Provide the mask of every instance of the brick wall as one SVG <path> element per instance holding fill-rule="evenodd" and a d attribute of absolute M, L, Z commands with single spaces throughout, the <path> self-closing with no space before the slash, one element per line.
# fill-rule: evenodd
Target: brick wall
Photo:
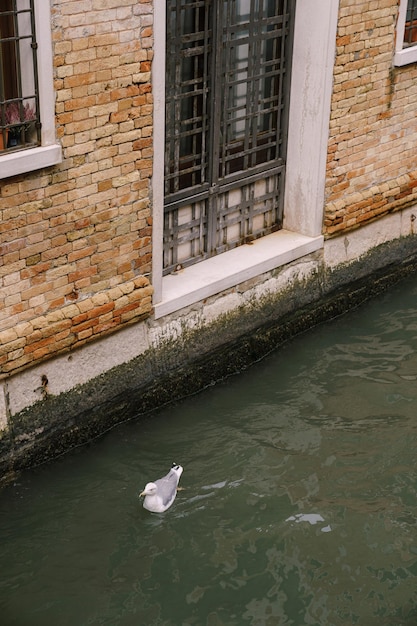
<path fill-rule="evenodd" d="M 131 322 L 143 319 L 152 312 L 152 288 L 149 281 L 151 265 L 151 231 L 150 180 L 152 169 L 153 116 L 151 82 L 153 35 L 152 1 L 131 0 L 52 0 L 52 25 L 57 134 L 63 148 L 64 161 L 59 166 L 0 181 L 0 374 L 7 374 L 91 340 Z M 417 201 L 417 168 L 415 154 L 417 143 L 417 65 L 392 68 L 398 0 L 340 0 L 327 170 L 324 234 L 329 237 L 358 226 Z"/>
<path fill-rule="evenodd" d="M 149 195 L 152 164 L 152 96 L 150 78 L 152 55 L 152 6 L 150 1 L 126 0 L 52 0 L 52 26 L 56 100 L 57 134 L 63 148 L 63 162 L 59 166 L 0 181 L 0 372 L 6 374 L 83 343 L 150 314 L 152 289 L 148 278 L 151 266 L 151 216 Z"/>
<path fill-rule="evenodd" d="M 417 67 L 416 63 L 400 68 L 393 67 L 393 56 L 395 48 L 395 31 L 398 7 L 398 0 L 341 0 L 339 14 L 328 157 L 324 231 L 327 236 L 335 235 L 417 202 L 417 162 L 416 158 L 417 138 Z"/>

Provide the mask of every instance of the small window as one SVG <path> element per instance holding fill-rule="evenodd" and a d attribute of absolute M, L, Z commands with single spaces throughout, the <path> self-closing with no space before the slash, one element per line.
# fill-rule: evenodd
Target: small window
<path fill-rule="evenodd" d="M 396 42 L 396 50 L 394 60 L 394 64 L 400 66 L 415 62 L 417 62 L 417 0 L 400 0 L 397 25 Z"/>
<path fill-rule="evenodd" d="M 62 161 L 62 149 L 56 137 L 55 100 L 53 77 L 53 59 L 51 21 L 51 9 L 49 0 L 0 0 L 0 180 L 54 165 Z"/>
<path fill-rule="evenodd" d="M 0 151 L 14 151 L 36 146 L 40 144 L 40 127 L 38 93 L 35 23 L 33 0 L 2 0 L 0 11 Z"/>

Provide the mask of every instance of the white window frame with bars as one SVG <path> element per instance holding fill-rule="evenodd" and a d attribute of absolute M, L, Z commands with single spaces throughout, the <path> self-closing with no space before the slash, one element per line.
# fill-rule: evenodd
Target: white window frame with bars
<path fill-rule="evenodd" d="M 407 13 L 412 7 L 416 12 L 417 8 L 417 0 L 400 0 L 397 22 L 396 35 L 396 44 L 394 58 L 394 66 L 403 66 L 412 63 L 417 62 L 417 42 L 413 45 L 407 45 L 405 38 L 407 17 Z"/>
<path fill-rule="evenodd" d="M 163 276 L 162 250 L 164 203 L 165 105 L 165 52 L 166 0 L 155 0 L 154 25 L 155 42 L 153 68 L 154 116 L 153 207 L 153 258 L 152 279 L 154 290 L 155 319 L 158 319 L 264 273 L 275 269 L 323 248 L 322 228 L 327 150 L 339 0 L 297 0 L 296 5 L 293 62 L 289 114 L 288 139 L 283 229 L 259 239 L 252 245 L 243 245 L 186 268 L 178 272 Z M 313 146 L 318 158 L 311 158 Z"/>
<path fill-rule="evenodd" d="M 50 166 L 62 162 L 62 150 L 56 139 L 55 124 L 55 98 L 53 84 L 53 71 L 51 25 L 50 3 L 43 0 L 34 0 L 34 6 L 36 30 L 38 73 L 39 115 L 41 122 L 41 132 L 40 145 L 32 148 L 26 148 L 22 150 L 5 151 L 0 154 L 0 179 L 6 178 Z"/>

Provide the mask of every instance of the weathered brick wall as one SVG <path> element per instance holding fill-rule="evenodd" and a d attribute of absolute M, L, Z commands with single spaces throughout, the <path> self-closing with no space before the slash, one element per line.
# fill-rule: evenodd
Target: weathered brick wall
<path fill-rule="evenodd" d="M 417 63 L 401 68 L 392 66 L 395 47 L 395 34 L 398 6 L 398 0 L 341 0 L 339 15 L 329 142 L 324 233 L 329 236 L 357 227 L 388 213 L 417 202 Z"/>
<path fill-rule="evenodd" d="M 152 310 L 149 276 L 151 263 L 151 218 L 149 194 L 152 163 L 152 98 L 150 76 L 152 56 L 152 5 L 150 1 L 130 0 L 52 0 L 52 26 L 56 100 L 57 135 L 62 144 L 64 159 L 59 166 L 0 181 L 0 373 L 8 373 L 90 340 L 130 322 L 146 317 Z"/>
<path fill-rule="evenodd" d="M 153 130 L 151 78 L 153 9 L 151 0 L 52 0 L 52 24 L 56 101 L 57 134 L 63 148 L 64 161 L 59 166 L 0 181 L 0 374 L 6 374 L 110 332 L 125 324 L 147 317 L 152 309 L 152 288 L 149 282 L 151 258 L 151 228 L 150 187 Z M 324 230 L 326 236 L 336 235 L 417 201 L 417 168 L 415 154 L 417 143 L 417 63 L 401 68 L 392 68 L 398 0 L 340 0 L 328 157 Z"/>

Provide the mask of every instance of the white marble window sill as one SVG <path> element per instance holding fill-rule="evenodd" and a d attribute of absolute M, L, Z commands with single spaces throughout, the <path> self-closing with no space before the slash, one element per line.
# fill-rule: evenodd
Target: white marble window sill
<path fill-rule="evenodd" d="M 25 173 L 53 165 L 61 162 L 62 158 L 62 151 L 61 146 L 57 144 L 47 146 L 39 147 L 25 150 L 6 153 L 0 156 L 0 179 L 6 178 L 20 174 Z"/>
<path fill-rule="evenodd" d="M 175 273 L 164 277 L 162 281 L 162 301 L 155 304 L 155 319 L 160 318 L 238 284 L 309 254 L 323 247 L 324 236 L 310 237 L 286 230 L 282 230 L 257 240 L 250 244 L 246 244 Z"/>
<path fill-rule="evenodd" d="M 396 52 L 394 56 L 394 66 L 404 66 L 411 63 L 417 62 L 417 46 L 413 46 Z"/>

